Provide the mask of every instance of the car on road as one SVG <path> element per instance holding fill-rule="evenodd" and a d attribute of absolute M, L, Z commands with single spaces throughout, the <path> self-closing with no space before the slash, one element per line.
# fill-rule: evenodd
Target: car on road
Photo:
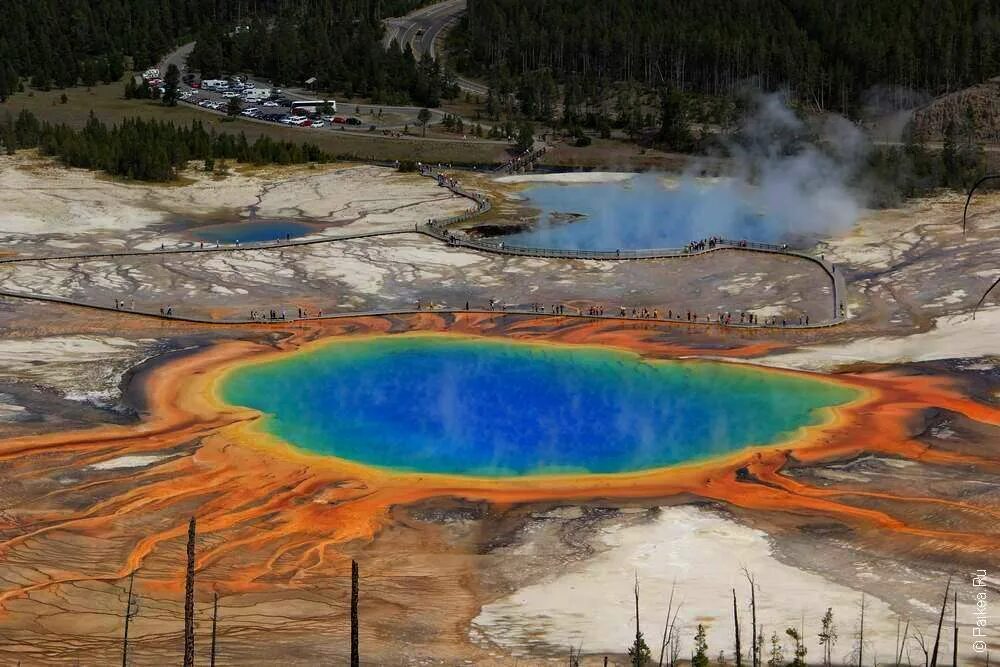
<path fill-rule="evenodd" d="M 346 119 L 346 124 L 350 125 L 359 126 L 363 124 L 362 120 L 356 117 L 350 117 Z"/>
<path fill-rule="evenodd" d="M 240 96 L 239 92 L 233 91 L 227 91 L 222 93 L 222 96 L 226 98 L 235 98 Z"/>
<path fill-rule="evenodd" d="M 324 127 L 326 123 L 322 120 L 312 120 L 311 123 L 311 127 L 320 128 Z"/>
<path fill-rule="evenodd" d="M 270 107 L 277 107 L 281 106 L 278 102 L 271 100 L 267 100 L 262 103 L 263 106 Z"/>
<path fill-rule="evenodd" d="M 348 120 L 344 117 L 340 116 L 335 116 L 332 122 L 338 124 L 346 124 Z"/>

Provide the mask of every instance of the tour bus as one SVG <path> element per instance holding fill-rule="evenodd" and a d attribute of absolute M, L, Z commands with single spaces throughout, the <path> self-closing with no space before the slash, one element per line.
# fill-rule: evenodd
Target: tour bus
<path fill-rule="evenodd" d="M 337 108 L 336 102 L 332 100 L 293 100 L 291 104 L 290 112 L 293 116 L 297 112 L 313 114 L 318 112 L 325 104 L 329 108 L 331 112 L 336 112 Z"/>

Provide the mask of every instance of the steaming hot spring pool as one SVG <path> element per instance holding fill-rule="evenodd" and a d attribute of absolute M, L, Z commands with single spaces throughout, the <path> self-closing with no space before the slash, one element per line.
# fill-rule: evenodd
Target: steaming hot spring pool
<path fill-rule="evenodd" d="M 595 250 L 679 248 L 690 242 L 713 236 L 762 242 L 780 243 L 794 241 L 789 231 L 801 226 L 796 221 L 784 219 L 782 210 L 770 210 L 760 193 L 741 188 L 735 181 L 697 182 L 686 180 L 679 184 L 669 184 L 656 174 L 641 174 L 623 181 L 588 183 L 555 184 L 545 183 L 532 185 L 522 192 L 526 205 L 540 212 L 538 220 L 530 227 L 502 235 L 509 245 L 567 250 Z"/>
<path fill-rule="evenodd" d="M 801 428 L 822 423 L 831 416 L 827 408 L 854 400 L 858 391 L 832 382 L 740 365 L 703 361 L 653 361 L 625 352 L 601 348 L 525 343 L 434 335 L 406 335 L 335 341 L 269 360 L 234 367 L 221 381 L 220 396 L 226 403 L 256 409 L 263 414 L 261 428 L 300 449 L 388 469 L 479 476 L 518 476 L 558 473 L 614 473 L 650 469 L 711 458 L 752 446 L 784 441 Z"/>

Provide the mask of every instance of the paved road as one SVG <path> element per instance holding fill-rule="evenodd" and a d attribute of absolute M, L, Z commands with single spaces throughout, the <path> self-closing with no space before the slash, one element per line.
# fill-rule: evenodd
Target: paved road
<path fill-rule="evenodd" d="M 466 12 L 466 0 L 442 0 L 442 1 L 416 10 L 405 16 L 385 19 L 386 33 L 382 44 L 387 48 L 394 39 L 402 48 L 408 43 L 418 59 L 425 54 L 438 60 L 437 42 L 442 33 L 457 22 L 462 13 Z M 455 77 L 460 90 L 485 97 L 489 91 L 488 85 L 463 77 Z"/>

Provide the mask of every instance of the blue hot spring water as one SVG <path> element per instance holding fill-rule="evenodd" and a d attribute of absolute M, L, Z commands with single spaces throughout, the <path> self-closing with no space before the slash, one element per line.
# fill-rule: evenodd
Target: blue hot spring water
<path fill-rule="evenodd" d="M 317 229 L 306 223 L 283 220 L 262 220 L 258 219 L 231 223 L 216 224 L 192 229 L 193 236 L 199 240 L 214 243 L 232 244 L 238 241 L 242 243 L 253 243 L 273 241 L 277 239 L 284 241 L 286 237 L 292 239 L 312 233 Z"/>
<path fill-rule="evenodd" d="M 857 392 L 832 383 L 724 363 L 650 361 L 616 350 L 437 336 L 394 336 L 335 342 L 269 361 L 235 368 L 223 381 L 220 394 L 227 403 L 255 408 L 264 414 L 263 428 L 300 449 L 390 469 L 481 476 L 514 476 L 553 473 L 614 473 L 655 468 L 710 458 L 747 447 L 780 441 L 802 427 L 823 421 L 822 408 L 852 401 Z"/>
<path fill-rule="evenodd" d="M 658 175 L 644 174 L 619 182 L 575 184 L 544 184 L 531 187 L 524 192 L 527 205 L 540 211 L 540 218 L 531 228 L 506 235 L 503 240 L 511 245 L 569 250 L 595 250 L 679 248 L 690 242 L 713 236 L 733 239 L 780 243 L 789 241 L 787 222 L 758 208 L 749 192 L 742 191 L 737 182 L 723 181 L 707 185 L 686 180 L 677 187 L 669 187 Z"/>

